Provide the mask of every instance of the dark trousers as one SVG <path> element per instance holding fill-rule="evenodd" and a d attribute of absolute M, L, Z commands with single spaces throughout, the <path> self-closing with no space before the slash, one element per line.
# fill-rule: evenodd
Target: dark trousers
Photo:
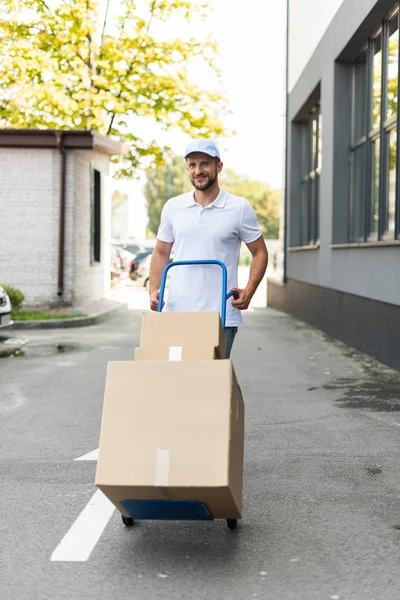
<path fill-rule="evenodd" d="M 238 331 L 238 327 L 225 327 L 224 331 L 227 341 L 227 347 L 226 358 L 230 358 L 230 356 L 234 340 L 236 335 Z"/>

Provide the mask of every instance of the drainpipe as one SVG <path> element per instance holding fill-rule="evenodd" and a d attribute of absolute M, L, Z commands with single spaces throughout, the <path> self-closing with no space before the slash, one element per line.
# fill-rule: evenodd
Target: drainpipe
<path fill-rule="evenodd" d="M 62 132 L 56 132 L 57 147 L 60 152 L 60 182 L 59 205 L 59 236 L 58 259 L 58 295 L 62 301 L 64 290 L 64 254 L 65 232 L 65 202 L 66 160 L 65 149 L 63 145 L 63 136 Z"/>
<path fill-rule="evenodd" d="M 288 245 L 287 240 L 288 200 L 288 155 L 289 133 L 289 10 L 290 0 L 287 0 L 286 7 L 286 39 L 285 82 L 285 158 L 284 181 L 284 232 L 283 249 L 284 253 L 283 262 L 283 282 L 287 283 L 287 249 Z"/>

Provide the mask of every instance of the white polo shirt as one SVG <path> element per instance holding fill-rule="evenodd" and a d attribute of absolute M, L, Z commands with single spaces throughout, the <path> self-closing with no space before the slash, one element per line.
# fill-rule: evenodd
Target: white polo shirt
<path fill-rule="evenodd" d="M 228 193 L 221 189 L 219 195 L 213 203 L 204 208 L 195 201 L 193 192 L 186 193 L 168 200 L 163 209 L 157 238 L 164 242 L 174 243 L 175 256 L 173 261 L 212 259 L 221 261 L 226 265 L 228 276 L 228 290 L 238 287 L 238 264 L 241 242 L 252 243 L 262 235 L 255 212 L 249 202 L 242 198 Z M 202 265 L 171 267 L 169 291 L 165 311 L 205 311 L 221 309 L 222 271 L 218 265 Z M 239 326 L 243 324 L 241 311 L 231 306 L 232 297 L 227 301 L 226 326 Z"/>

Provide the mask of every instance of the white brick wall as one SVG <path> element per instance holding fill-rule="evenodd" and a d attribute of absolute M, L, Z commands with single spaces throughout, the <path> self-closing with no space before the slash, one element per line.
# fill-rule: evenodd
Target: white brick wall
<path fill-rule="evenodd" d="M 68 171 L 68 177 L 74 179 L 67 188 L 73 190 L 73 256 L 74 266 L 73 283 L 74 303 L 80 303 L 84 301 L 101 299 L 104 295 L 104 270 L 109 268 L 109 264 L 106 264 L 104 248 L 105 244 L 111 241 L 105 240 L 104 227 L 102 227 L 101 262 L 90 264 L 91 255 L 90 238 L 91 233 L 90 190 L 90 174 L 91 164 L 104 175 L 108 174 L 109 157 L 101 152 L 73 151 L 73 163 L 71 159 Z M 104 217 L 104 188 L 102 184 L 102 216 Z"/>
<path fill-rule="evenodd" d="M 46 149 L 16 149 L 0 148 L 0 281 L 19 288 L 24 292 L 27 302 L 36 304 L 57 299 L 57 250 L 58 230 L 55 226 L 58 219 L 58 202 L 59 156 L 57 151 Z"/>
<path fill-rule="evenodd" d="M 59 151 L 48 149 L 20 149 L 0 148 L 0 283 L 10 284 L 22 290 L 26 298 L 26 304 L 39 306 L 58 303 L 60 299 L 57 294 L 58 262 L 60 161 Z M 96 151 L 72 151 L 67 151 L 65 249 L 64 262 L 64 302 L 77 304 L 84 301 L 97 300 L 104 296 L 105 269 L 109 269 L 102 252 L 102 262 L 90 265 L 90 162 L 94 159 L 97 168 L 104 173 L 108 172 L 109 156 Z M 109 242 L 103 238 L 103 245 Z"/>

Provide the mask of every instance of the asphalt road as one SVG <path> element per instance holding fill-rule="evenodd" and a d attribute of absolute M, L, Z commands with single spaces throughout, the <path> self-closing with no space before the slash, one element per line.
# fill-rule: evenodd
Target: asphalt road
<path fill-rule="evenodd" d="M 390 600 L 400 598 L 400 462 L 399 457 L 400 399 L 399 374 L 332 340 L 301 323 L 270 309 L 257 309 L 247 314 L 245 327 L 238 336 L 233 358 L 246 403 L 246 432 L 244 518 L 237 531 L 229 531 L 224 522 L 202 523 L 143 522 L 131 529 L 125 528 L 115 510 L 86 562 L 50 561 L 53 553 L 94 495 L 95 462 L 73 460 L 98 448 L 106 361 L 131 358 L 139 337 L 141 311 L 129 311 L 104 324 L 88 328 L 25 333 L 30 340 L 24 356 L 0 359 L 0 596 L 2 600 L 93 599 L 176 600 L 265 598 L 276 600 Z"/>

